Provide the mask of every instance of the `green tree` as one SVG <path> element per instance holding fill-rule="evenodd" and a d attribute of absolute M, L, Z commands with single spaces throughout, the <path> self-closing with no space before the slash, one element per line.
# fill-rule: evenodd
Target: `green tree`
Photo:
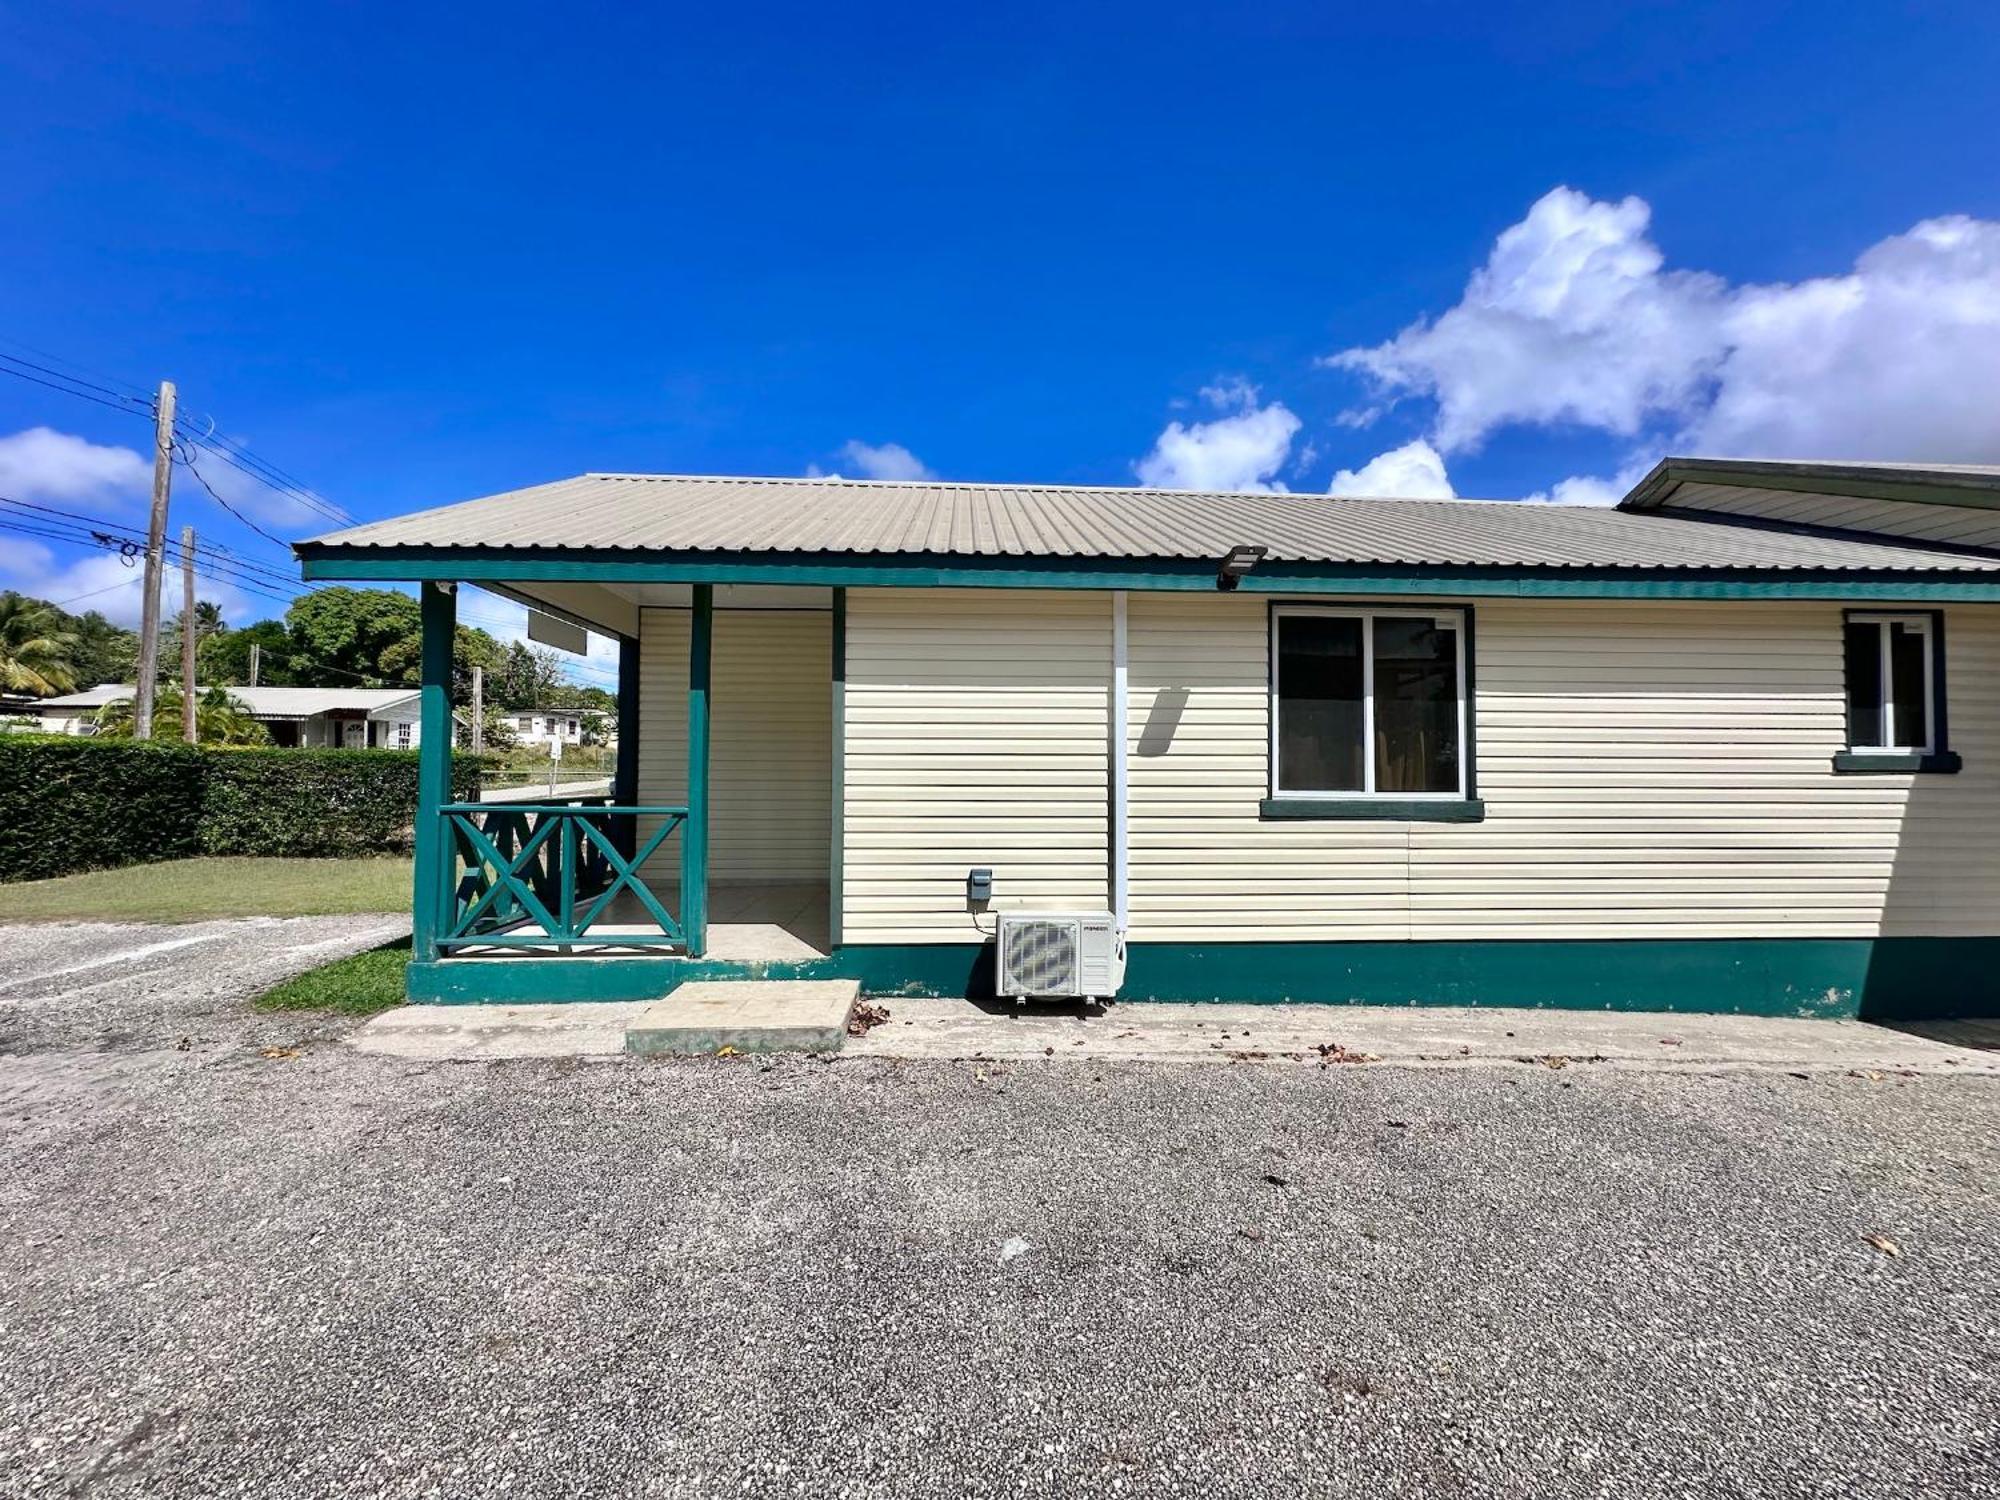
<path fill-rule="evenodd" d="M 106 683 L 131 682 L 135 680 L 138 640 L 136 632 L 113 623 L 98 611 L 90 611 L 78 616 L 65 615 L 58 609 L 57 616 L 65 622 L 65 627 L 76 634 L 80 644 L 75 658 L 76 680 L 83 687 Z"/>
<path fill-rule="evenodd" d="M 212 687 L 198 694 L 196 701 L 196 735 L 199 743 L 232 746 L 265 745 L 271 743 L 267 730 L 250 713 L 248 706 L 221 687 Z M 182 732 L 182 695 L 178 685 L 161 687 L 155 699 L 153 740 L 179 740 Z M 133 738 L 135 729 L 133 700 L 123 697 L 107 704 L 95 715 L 98 735 L 110 738 Z"/>
<path fill-rule="evenodd" d="M 203 648 L 212 640 L 227 633 L 228 627 L 217 604 L 208 600 L 198 600 L 195 609 L 195 634 L 198 669 Z M 160 646 L 161 675 L 177 677 L 180 672 L 184 610 L 179 612 L 162 628 Z"/>
<path fill-rule="evenodd" d="M 301 682 L 367 683 L 380 686 L 416 685 L 421 673 L 421 615 L 417 599 L 394 591 L 328 587 L 297 598 L 288 609 L 286 620 L 291 639 L 292 673 Z M 460 624 L 454 637 L 453 696 L 455 703 L 469 702 L 471 666 L 480 665 L 492 673 L 504 659 L 499 643 L 486 631 Z"/>
<path fill-rule="evenodd" d="M 514 640 L 505 647 L 502 663 L 494 670 L 488 690 L 489 697 L 501 706 L 515 709 L 554 706 L 553 696 L 563 684 L 561 659 L 552 649 Z"/>
<path fill-rule="evenodd" d="M 292 670 L 293 642 L 287 627 L 278 620 L 261 620 L 202 640 L 198 653 L 198 670 L 202 682 L 237 686 L 249 684 L 251 647 L 259 648 L 259 682 L 268 685 L 299 685 Z"/>
<path fill-rule="evenodd" d="M 0 682 L 8 691 L 46 697 L 73 691 L 77 686 L 76 660 L 82 644 L 77 634 L 68 628 L 54 607 L 15 592 L 0 593 Z"/>

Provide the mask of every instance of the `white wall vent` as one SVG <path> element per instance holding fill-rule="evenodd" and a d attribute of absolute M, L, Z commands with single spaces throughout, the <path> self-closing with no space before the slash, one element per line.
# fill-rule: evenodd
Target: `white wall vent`
<path fill-rule="evenodd" d="M 996 993 L 1006 997 L 1072 998 L 1112 998 L 1123 983 L 1126 947 L 1110 912 L 1016 912 L 998 914 Z"/>

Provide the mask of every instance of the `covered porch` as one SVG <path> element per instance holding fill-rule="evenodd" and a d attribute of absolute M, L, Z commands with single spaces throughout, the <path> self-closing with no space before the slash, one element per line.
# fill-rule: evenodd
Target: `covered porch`
<path fill-rule="evenodd" d="M 458 585 L 424 581 L 419 803 L 416 827 L 411 998 L 446 999 L 493 995 L 581 999 L 662 994 L 689 978 L 805 976 L 828 963 L 838 937 L 833 729 L 843 600 L 837 590 L 638 584 L 622 587 L 480 578 L 478 585 L 619 642 L 617 758 L 608 792 L 452 801 L 451 677 Z"/>

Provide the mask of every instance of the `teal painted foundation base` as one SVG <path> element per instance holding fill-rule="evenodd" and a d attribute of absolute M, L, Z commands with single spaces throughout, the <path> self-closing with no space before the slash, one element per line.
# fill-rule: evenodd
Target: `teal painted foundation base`
<path fill-rule="evenodd" d="M 1892 1020 L 2000 1015 L 2000 938 L 1909 938 L 1175 944 L 1133 944 L 1123 1001 L 1502 1006 Z M 459 959 L 410 965 L 409 999 L 429 1003 L 512 1003 L 657 999 L 688 980 L 722 978 L 856 978 L 871 996 L 991 996 L 993 987 L 991 945 L 847 945 L 822 960 L 758 964 L 662 957 Z"/>

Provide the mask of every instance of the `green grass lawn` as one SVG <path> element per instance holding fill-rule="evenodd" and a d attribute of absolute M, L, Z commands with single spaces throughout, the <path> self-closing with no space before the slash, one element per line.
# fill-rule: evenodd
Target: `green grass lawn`
<path fill-rule="evenodd" d="M 397 858 L 320 859 L 209 857 L 132 866 L 47 880 L 0 885 L 0 922 L 99 921 L 176 923 L 245 916 L 300 916 L 374 912 L 408 914 L 411 904 L 412 872 L 410 860 Z"/>
<path fill-rule="evenodd" d="M 406 939 L 390 945 L 348 956 L 300 975 L 264 993 L 253 1003 L 262 1010 L 327 1010 L 350 1015 L 370 1015 L 404 1003 L 405 970 L 410 960 L 410 942 Z"/>

